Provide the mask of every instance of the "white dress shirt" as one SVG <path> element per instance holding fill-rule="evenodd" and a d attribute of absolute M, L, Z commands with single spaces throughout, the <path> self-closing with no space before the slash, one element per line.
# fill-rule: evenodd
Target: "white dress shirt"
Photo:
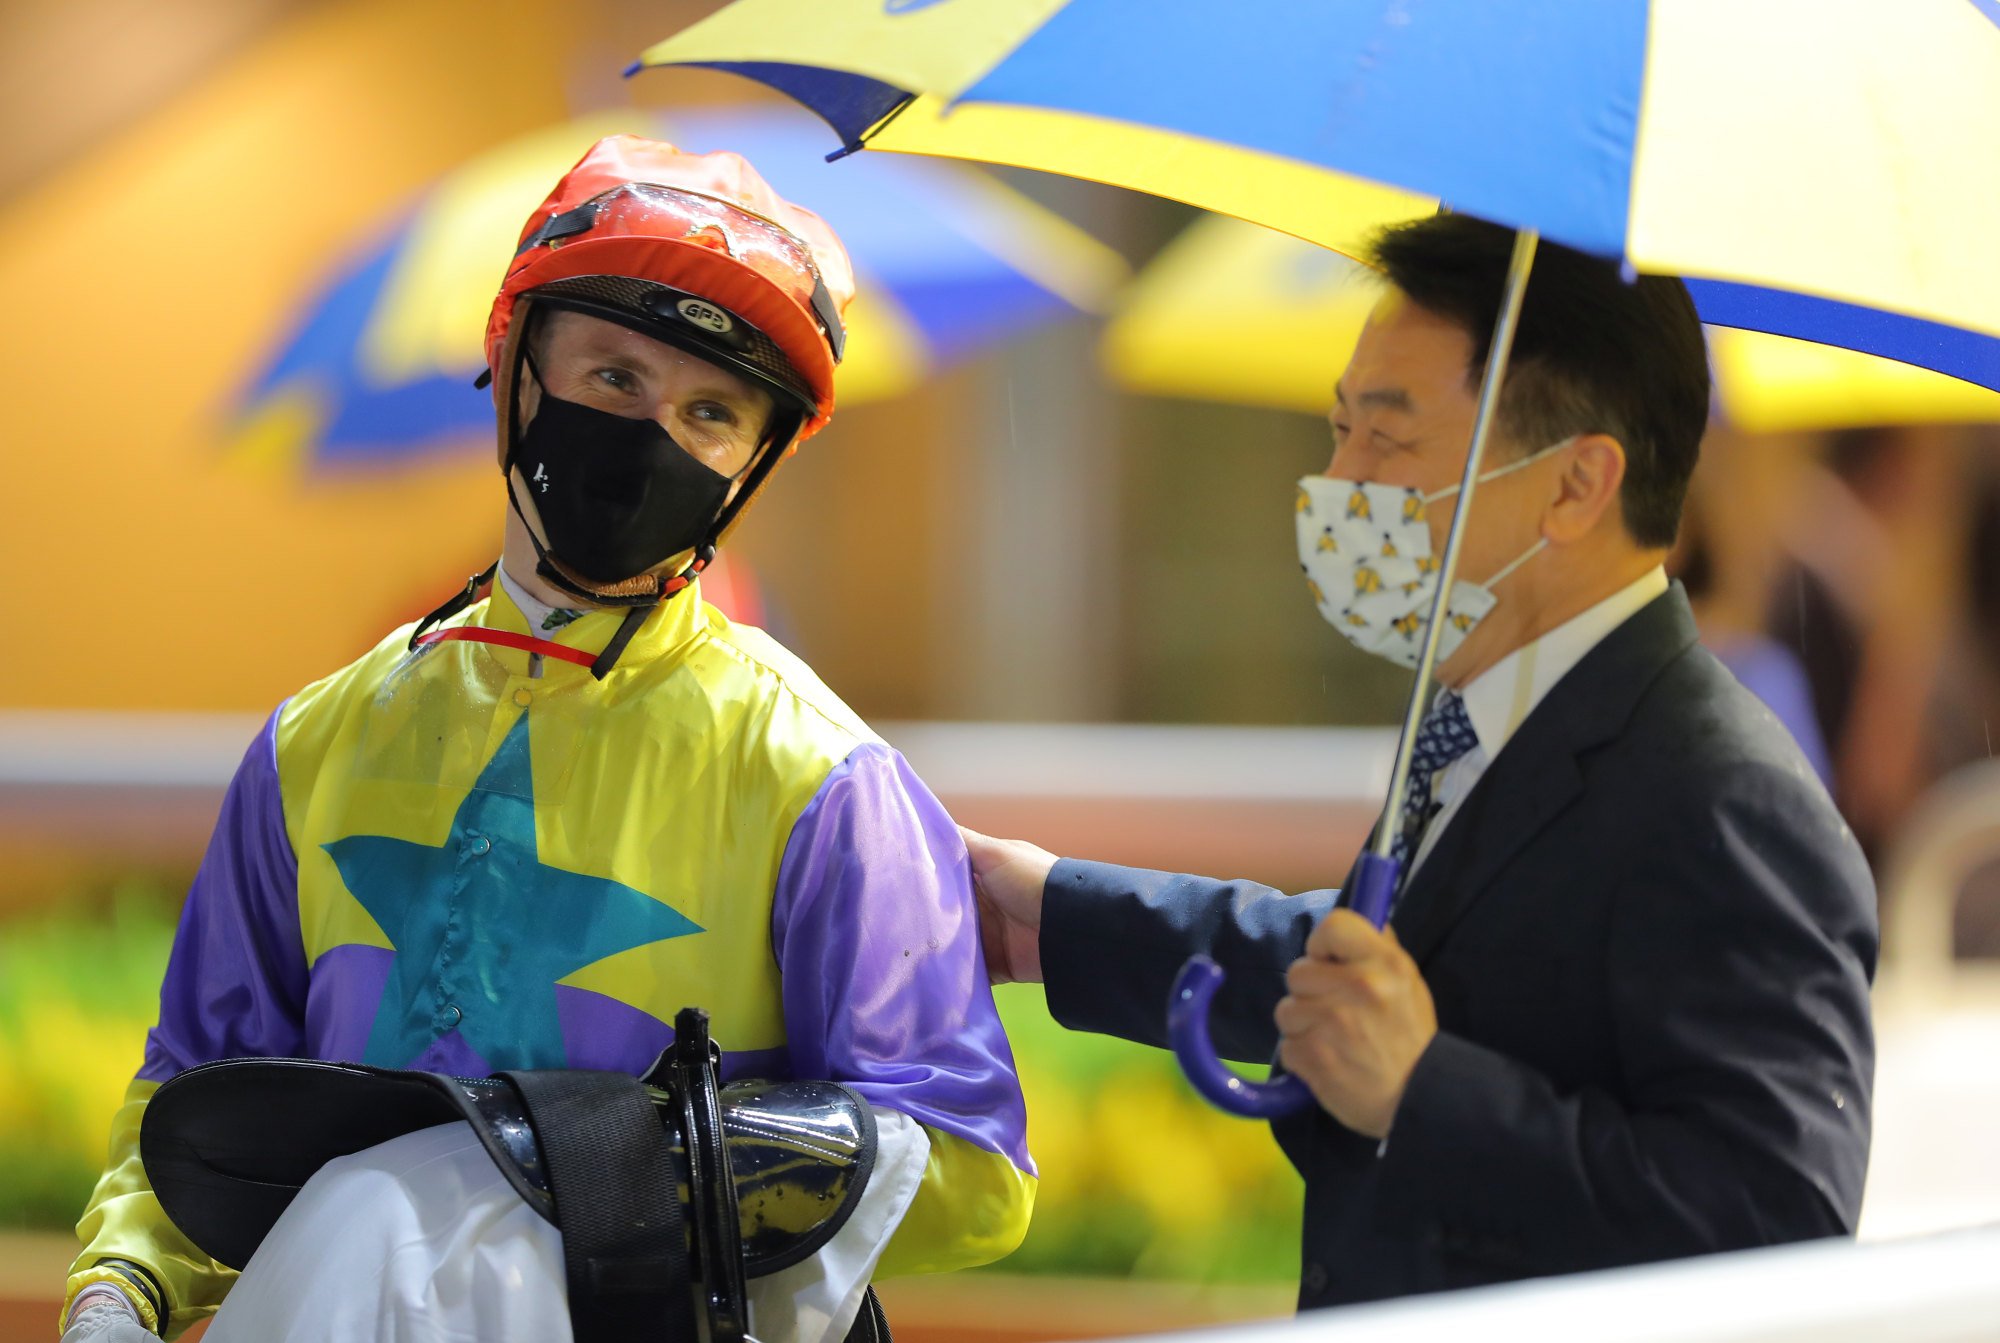
<path fill-rule="evenodd" d="M 1515 650 L 1472 680 L 1460 692 L 1478 744 L 1433 776 L 1433 797 L 1441 806 L 1425 831 L 1410 872 L 1420 867 L 1450 823 L 1463 800 L 1540 701 L 1595 646 L 1637 612 L 1669 589 L 1664 569 L 1656 566 L 1636 581 L 1535 640 Z"/>

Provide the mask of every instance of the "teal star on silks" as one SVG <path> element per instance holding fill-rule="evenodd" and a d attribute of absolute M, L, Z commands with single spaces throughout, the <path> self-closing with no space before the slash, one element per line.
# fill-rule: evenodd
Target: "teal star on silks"
<path fill-rule="evenodd" d="M 691 919 L 645 893 L 615 881 L 543 865 L 538 857 L 527 714 L 520 716 L 456 813 L 442 848 L 375 835 L 350 836 L 325 845 L 347 886 L 389 939 L 396 953 L 366 1048 L 366 1063 L 404 1068 L 453 1027 L 492 1067 L 557 1068 L 568 1066 L 556 1005 L 556 981 L 599 960 L 650 943 L 702 931 Z"/>

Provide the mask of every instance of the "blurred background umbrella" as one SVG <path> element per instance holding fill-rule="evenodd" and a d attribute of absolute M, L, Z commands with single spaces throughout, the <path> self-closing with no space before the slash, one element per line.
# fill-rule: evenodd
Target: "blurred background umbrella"
<path fill-rule="evenodd" d="M 1141 393 L 1269 407 L 1324 415 L 1333 386 L 1381 289 L 1366 268 L 1333 251 L 1279 232 L 1221 216 L 1198 219 L 1152 260 L 1119 300 L 1102 348 L 1106 367 L 1118 385 Z M 1761 434 L 1875 425 L 2000 422 L 2000 392 L 1896 361 L 1772 335 L 1712 326 L 1708 330 L 1719 418 L 1733 428 Z"/>
<path fill-rule="evenodd" d="M 235 412 L 231 451 L 243 460 L 319 468 L 390 463 L 492 432 L 491 400 L 469 384 L 480 368 L 485 317 L 521 222 L 589 143 L 604 134 L 633 129 L 697 150 L 728 148 L 745 155 L 782 194 L 811 202 L 847 242 L 861 280 L 837 393 L 846 405 L 896 395 L 945 365 L 1048 322 L 1099 309 L 1128 275 L 1118 254 L 979 168 L 888 157 L 830 167 L 814 126 L 780 109 L 733 108 L 704 112 L 598 114 L 520 138 L 481 155 L 441 180 L 380 240 L 366 247 L 308 302 L 294 330 L 247 387 Z"/>
<path fill-rule="evenodd" d="M 987 159 L 1117 183 L 1259 222 L 1347 251 L 1373 225 L 1422 212 L 1412 193 L 1645 270 L 1686 276 L 1705 321 L 1843 345 L 2000 387 L 2000 173 L 2000 12 L 1983 0 L 1775 0 L 1749 7 L 1732 0 L 1418 0 L 1392 5 L 1286 0 L 1246 7 L 1196 0 L 741 0 L 644 53 L 642 65 L 698 64 L 759 78 L 825 118 L 848 145 Z"/>

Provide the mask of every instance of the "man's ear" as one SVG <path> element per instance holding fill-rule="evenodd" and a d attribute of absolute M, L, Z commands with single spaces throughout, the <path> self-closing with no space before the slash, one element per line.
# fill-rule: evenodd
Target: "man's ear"
<path fill-rule="evenodd" d="M 1578 436 L 1568 450 L 1557 484 L 1555 498 L 1544 518 L 1543 535 L 1552 545 L 1574 544 L 1595 532 L 1605 521 L 1622 526 L 1622 512 L 1619 497 L 1626 468 L 1625 452 L 1620 442 L 1607 434 L 1591 433 Z"/>

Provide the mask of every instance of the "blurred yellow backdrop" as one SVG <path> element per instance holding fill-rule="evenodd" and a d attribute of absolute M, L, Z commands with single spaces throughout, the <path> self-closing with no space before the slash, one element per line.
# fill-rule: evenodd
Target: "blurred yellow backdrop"
<path fill-rule="evenodd" d="M 0 209 L 0 289 L 10 300 L 4 364 L 10 525 L 0 533 L 0 565 L 32 581 L 10 585 L 8 626 L 34 625 L 38 647 L 62 653 L 14 660 L 0 697 L 19 707 L 243 708 L 263 706 L 357 654 L 396 622 L 429 607 L 494 547 L 502 504 L 489 458 L 477 451 L 428 458 L 390 472 L 302 474 L 222 451 L 229 400 L 283 331 L 309 289 L 422 186 L 473 153 L 569 114 L 562 45 L 579 26 L 548 24 L 546 7 L 506 0 L 477 5 L 349 0 L 298 8 L 165 105 L 32 183 Z"/>

